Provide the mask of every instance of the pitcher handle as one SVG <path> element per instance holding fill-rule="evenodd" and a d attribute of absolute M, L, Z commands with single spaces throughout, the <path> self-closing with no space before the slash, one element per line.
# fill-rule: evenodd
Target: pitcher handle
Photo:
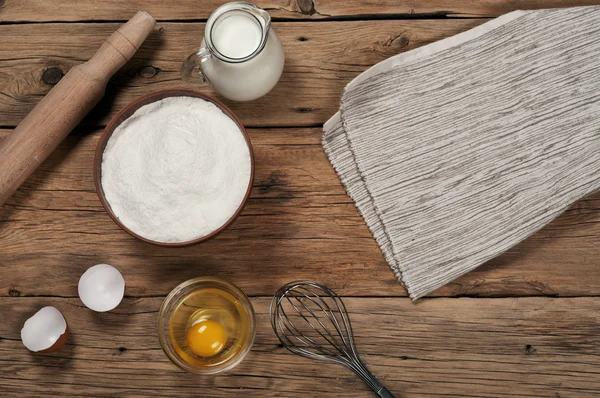
<path fill-rule="evenodd" d="M 208 80 L 204 73 L 202 71 L 201 66 L 202 62 L 204 62 L 212 56 L 209 50 L 205 46 L 197 52 L 190 55 L 184 62 L 181 69 L 181 76 L 184 81 L 189 82 L 207 82 Z"/>

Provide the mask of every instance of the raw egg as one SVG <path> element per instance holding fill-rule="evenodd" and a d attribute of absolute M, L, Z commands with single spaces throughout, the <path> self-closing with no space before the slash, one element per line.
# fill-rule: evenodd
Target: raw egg
<path fill-rule="evenodd" d="M 221 352 L 225 345 L 227 338 L 225 330 L 221 324 L 213 320 L 203 319 L 194 323 L 187 333 L 186 337 L 187 345 L 194 354 L 204 357 L 211 357 Z"/>
<path fill-rule="evenodd" d="M 93 310 L 99 312 L 104 312 L 114 309 L 122 300 L 124 296 L 125 282 L 123 277 L 119 271 L 113 266 L 106 264 L 99 264 L 89 268 L 81 277 L 79 281 L 78 288 L 79 296 L 84 305 Z"/>
<path fill-rule="evenodd" d="M 57 308 L 50 306 L 46 306 L 41 309 L 26 321 L 21 331 L 21 338 L 23 343 L 30 351 L 37 352 L 51 352 L 60 349 L 66 342 L 68 338 L 68 326 L 65 319 Z"/>

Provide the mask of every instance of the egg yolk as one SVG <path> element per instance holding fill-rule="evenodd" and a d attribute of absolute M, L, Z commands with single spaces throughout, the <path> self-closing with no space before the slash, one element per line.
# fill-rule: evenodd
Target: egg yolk
<path fill-rule="evenodd" d="M 225 345 L 227 337 L 225 330 L 221 324 L 213 320 L 204 319 L 199 321 L 192 326 L 187 333 L 186 338 L 187 344 L 191 351 L 198 356 L 207 357 L 213 356 L 221 352 Z"/>

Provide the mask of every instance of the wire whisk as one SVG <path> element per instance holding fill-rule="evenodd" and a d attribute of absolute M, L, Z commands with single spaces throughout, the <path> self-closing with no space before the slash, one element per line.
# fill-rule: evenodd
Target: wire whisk
<path fill-rule="evenodd" d="M 270 310 L 272 328 L 282 344 L 291 352 L 304 357 L 340 364 L 348 368 L 358 375 L 366 384 L 382 398 L 395 398 L 392 394 L 373 376 L 362 362 L 356 349 L 351 325 L 348 313 L 342 300 L 337 294 L 328 288 L 315 282 L 307 281 L 295 281 L 285 285 L 278 290 L 272 300 Z"/>

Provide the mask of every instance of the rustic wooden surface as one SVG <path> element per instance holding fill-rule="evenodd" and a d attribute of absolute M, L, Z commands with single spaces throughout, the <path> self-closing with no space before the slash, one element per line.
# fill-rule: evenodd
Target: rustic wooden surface
<path fill-rule="evenodd" d="M 497 299 L 443 298 L 424 300 L 415 304 L 400 298 L 349 298 L 345 300 L 352 317 L 357 344 L 366 363 L 398 397 L 423 396 L 571 397 L 597 396 L 600 386 L 600 370 L 597 365 L 600 352 L 600 336 L 595 328 L 600 320 L 600 302 L 594 298 L 536 298 Z M 0 312 L 16 314 L 13 319 L 0 325 L 1 383 L 4 395 L 61 395 L 93 396 L 104 395 L 145 397 L 149 396 L 258 397 L 374 397 L 350 371 L 335 365 L 322 364 L 294 356 L 281 347 L 270 329 L 268 311 L 270 298 L 256 298 L 252 300 L 257 313 L 258 329 L 255 346 L 247 358 L 229 374 L 215 377 L 202 377 L 177 370 L 168 360 L 158 345 L 155 324 L 162 297 L 127 299 L 114 311 L 102 314 L 90 312 L 77 298 L 22 297 L 18 299 L 0 301 Z M 22 347 L 18 327 L 29 313 L 44 305 L 56 305 L 70 321 L 71 339 L 63 350 L 54 354 L 31 354 Z"/>
<path fill-rule="evenodd" d="M 162 22 L 133 59 L 112 79 L 105 98 L 87 119 L 42 165 L 0 211 L 0 339 L 1 362 L 0 396 L 54 396 L 371 397 L 364 385 L 345 369 L 294 357 L 279 346 L 268 324 L 268 297 L 286 281 L 309 278 L 326 284 L 344 295 L 355 326 L 359 350 L 371 368 L 397 396 L 556 397 L 596 396 L 600 395 L 600 193 L 580 201 L 550 225 L 505 254 L 414 304 L 395 280 L 364 223 L 336 177 L 320 147 L 321 124 L 335 112 L 343 86 L 363 70 L 388 57 L 468 29 L 513 9 L 599 4 L 599 0 L 373 1 L 311 1 L 263 0 L 256 2 L 270 11 L 286 51 L 286 67 L 281 82 L 266 98 L 247 104 L 228 103 L 248 127 L 255 148 L 257 173 L 251 198 L 239 219 L 219 237 L 202 245 L 180 249 L 159 248 L 139 242 L 120 230 L 103 211 L 93 189 L 92 155 L 103 124 L 129 101 L 152 90 L 187 86 L 178 79 L 179 63 L 198 46 L 206 17 L 222 1 L 96 1 L 0 0 L 0 141 L 71 67 L 85 61 L 117 26 L 142 7 Z M 214 275 L 233 281 L 252 296 L 260 320 L 256 344 L 248 358 L 229 375 L 205 378 L 184 373 L 173 366 L 162 353 L 156 335 L 157 311 L 164 296 L 179 282 L 198 275 Z M 101 261 L 114 264 L 123 272 L 127 283 L 125 302 L 110 314 L 96 314 L 84 308 L 77 297 L 76 282 L 86 268 Z M 43 305 L 54 305 L 65 314 L 73 333 L 67 346 L 56 354 L 30 354 L 20 343 L 19 332 L 24 320 Z M 212 93 L 207 86 L 195 86 L 201 92 Z"/>

